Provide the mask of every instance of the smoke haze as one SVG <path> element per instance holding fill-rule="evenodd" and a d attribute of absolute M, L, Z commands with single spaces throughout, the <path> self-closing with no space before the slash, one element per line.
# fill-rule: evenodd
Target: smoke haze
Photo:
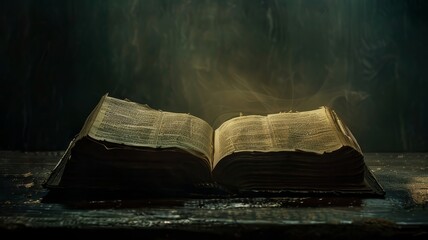
<path fill-rule="evenodd" d="M 126 98 L 167 111 L 186 112 L 199 117 L 216 127 L 224 121 L 240 114 L 264 114 L 288 111 L 304 111 L 324 105 L 334 108 L 348 125 L 365 151 L 428 150 L 428 140 L 423 132 L 428 132 L 425 122 L 428 118 L 423 89 L 427 89 L 427 71 L 423 67 L 428 51 L 427 3 L 423 1 L 403 1 L 283 0 L 229 0 L 207 1 L 178 0 L 78 1 L 66 2 L 46 1 L 44 5 L 29 2 L 9 3 L 2 10 L 5 21 L 1 49 L 5 54 L 2 75 L 13 87 L 3 95 L 3 100 L 10 99 L 14 102 L 3 121 L 14 122 L 12 127 L 3 129 L 9 135 L 20 132 L 13 140 L 2 140 L 3 148 L 64 148 L 71 136 L 79 130 L 84 120 L 101 96 L 106 92 L 115 97 Z"/>

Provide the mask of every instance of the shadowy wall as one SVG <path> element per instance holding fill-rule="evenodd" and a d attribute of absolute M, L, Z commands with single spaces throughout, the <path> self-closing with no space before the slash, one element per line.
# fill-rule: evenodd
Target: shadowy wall
<path fill-rule="evenodd" d="M 64 149 L 73 136 L 79 131 L 85 119 L 102 95 L 108 92 L 114 97 L 126 98 L 168 111 L 188 112 L 204 119 L 215 127 L 225 120 L 240 114 L 262 114 L 293 110 L 302 111 L 325 105 L 333 107 L 348 125 L 365 151 L 428 151 L 428 111 L 427 107 L 428 71 L 427 57 L 428 53 L 428 1 L 322 0 L 228 0 L 208 1 L 184 0 L 106 1 L 102 0 L 38 1 L 10 1 L 0 1 L 0 101 L 3 107 L 0 122 L 0 149 L 21 150 L 47 150 Z"/>

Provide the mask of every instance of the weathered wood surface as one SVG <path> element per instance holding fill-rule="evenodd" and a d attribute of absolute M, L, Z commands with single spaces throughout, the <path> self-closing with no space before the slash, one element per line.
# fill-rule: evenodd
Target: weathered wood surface
<path fill-rule="evenodd" d="M 47 229 L 51 232 L 60 231 L 92 233 L 102 229 L 104 233 L 133 234 L 143 234 L 153 236 L 193 236 L 216 237 L 220 235 L 235 236 L 259 236 L 266 237 L 272 234 L 299 238 L 303 236 L 318 237 L 337 237 L 350 236 L 361 239 L 368 235 L 387 238 L 399 236 L 424 238 L 428 236 L 428 153 L 366 153 L 366 162 L 386 191 L 385 199 L 367 198 L 362 199 L 345 197 L 290 197 L 268 198 L 196 199 L 121 199 L 53 202 L 48 200 L 48 191 L 41 186 L 56 164 L 61 154 L 60 152 L 36 152 L 32 153 L 0 152 L 0 230 L 17 233 L 43 233 Z"/>

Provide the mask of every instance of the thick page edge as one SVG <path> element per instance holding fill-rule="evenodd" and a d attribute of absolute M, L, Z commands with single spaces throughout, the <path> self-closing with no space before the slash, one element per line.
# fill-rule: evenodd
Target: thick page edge
<path fill-rule="evenodd" d="M 369 187 L 373 190 L 373 192 L 379 196 L 384 196 L 386 192 L 382 186 L 379 181 L 372 172 L 370 168 L 366 165 L 365 164 L 364 174 L 364 178 Z"/>
<path fill-rule="evenodd" d="M 304 189 L 294 189 L 272 190 L 248 190 L 240 191 L 236 194 L 242 197 L 282 197 L 305 196 L 311 196 L 315 197 L 324 196 L 337 196 L 350 197 L 373 198 L 384 198 L 385 194 L 385 191 L 368 166 L 365 163 L 364 168 L 364 184 L 363 188 L 349 189 L 334 189 L 330 190 Z"/>
<path fill-rule="evenodd" d="M 51 189 L 60 188 L 60 184 L 65 167 L 66 166 L 68 161 L 71 157 L 71 151 L 74 146 L 76 141 L 78 137 L 76 136 L 69 144 L 66 150 L 59 160 L 57 164 L 53 169 L 50 174 L 48 178 L 42 185 L 44 187 L 48 189 Z"/>
<path fill-rule="evenodd" d="M 76 187 L 70 186 L 65 186 L 61 184 L 61 181 L 68 162 L 72 158 L 73 154 L 73 149 L 78 142 L 85 140 L 92 142 L 107 151 L 111 150 L 118 149 L 126 151 L 139 151 L 143 152 L 148 151 L 154 151 L 177 152 L 182 152 L 193 156 L 204 162 L 209 171 L 211 172 L 211 162 L 204 157 L 196 155 L 194 153 L 178 148 L 153 148 L 135 147 L 124 145 L 101 141 L 94 139 L 89 136 L 85 136 L 82 138 L 78 134 L 69 144 L 68 148 L 66 150 L 59 160 L 55 167 L 51 171 L 49 176 L 46 181 L 42 185 L 43 187 L 52 190 L 57 190 L 72 191 L 78 189 L 83 191 L 87 190 L 91 191 L 108 192 L 108 189 L 100 189 L 99 187 L 95 187 L 87 186 L 89 187 L 81 186 Z M 195 184 L 194 189 L 201 190 L 205 191 L 203 185 L 197 186 Z M 116 189 L 112 188 L 114 192 L 115 191 L 119 191 L 124 188 L 121 187 Z M 184 192 L 180 190 L 175 189 L 171 191 L 180 192 Z M 126 188 L 127 190 L 122 192 L 130 191 L 134 189 Z M 105 144 L 118 145 L 116 146 L 109 146 Z M 169 190 L 165 188 L 164 190 L 168 192 Z M 211 184 L 210 188 L 214 189 Z M 137 189 L 136 191 L 144 192 Z M 209 182 L 205 184 L 209 184 L 213 182 Z M 156 189 L 152 189 L 149 191 L 153 191 Z"/>

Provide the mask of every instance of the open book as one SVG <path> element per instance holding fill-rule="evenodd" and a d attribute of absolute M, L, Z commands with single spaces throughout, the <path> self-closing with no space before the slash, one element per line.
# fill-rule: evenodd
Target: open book
<path fill-rule="evenodd" d="M 278 113 L 265 116 L 253 115 L 236 117 L 224 122 L 220 127 L 214 130 L 207 122 L 189 114 L 168 112 L 152 109 L 145 105 L 104 95 L 87 119 L 82 129 L 73 141 L 45 184 L 48 188 L 147 191 L 196 191 L 202 188 L 213 188 L 221 189 L 230 194 L 306 192 L 311 193 L 322 193 L 326 192 L 383 195 L 383 190 L 366 166 L 362 152 L 350 131 L 331 109 L 324 107 L 311 111 Z"/>

